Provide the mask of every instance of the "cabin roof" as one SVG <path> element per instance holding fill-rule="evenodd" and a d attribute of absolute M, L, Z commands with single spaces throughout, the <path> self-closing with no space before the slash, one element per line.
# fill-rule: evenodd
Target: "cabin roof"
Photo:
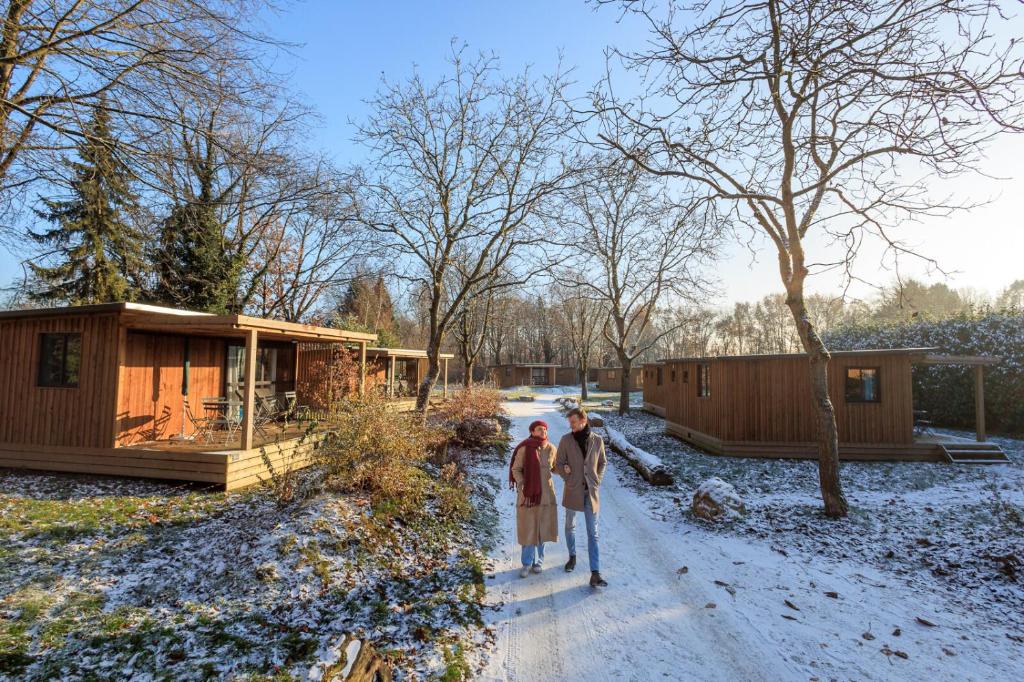
<path fill-rule="evenodd" d="M 789 353 L 787 354 L 761 354 L 714 356 L 699 356 L 662 359 L 661 363 L 674 362 L 698 362 L 744 360 L 761 360 L 784 359 L 807 357 L 806 353 Z M 881 349 L 846 350 L 842 351 L 830 351 L 830 356 L 869 356 L 892 355 L 907 355 L 922 356 L 933 355 L 937 349 L 933 347 L 922 347 L 920 348 Z"/>
<path fill-rule="evenodd" d="M 426 350 L 416 349 L 388 348 L 378 347 L 367 348 L 367 354 L 377 356 L 407 358 L 427 358 L 427 354 Z M 439 357 L 442 359 L 453 359 L 454 355 L 450 353 L 440 353 Z"/>
<path fill-rule="evenodd" d="M 117 313 L 128 329 L 181 334 L 244 337 L 247 332 L 255 330 L 261 337 L 287 340 L 351 342 L 376 342 L 378 335 L 261 318 L 238 314 L 222 315 L 144 304 L 123 302 L 78 306 L 0 311 L 0 319 L 10 319 Z"/>

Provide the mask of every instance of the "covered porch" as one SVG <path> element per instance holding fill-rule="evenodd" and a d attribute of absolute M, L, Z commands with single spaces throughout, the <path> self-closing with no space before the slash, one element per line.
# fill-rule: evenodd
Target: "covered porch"
<path fill-rule="evenodd" d="M 419 385 L 426 378 L 429 368 L 428 356 L 426 350 L 372 347 L 367 349 L 367 363 L 368 385 L 382 392 L 390 400 L 404 403 L 416 397 Z M 441 363 L 441 381 L 443 397 L 448 396 L 448 372 L 449 362 L 455 355 L 447 353 L 441 353 L 439 358 Z"/>
<path fill-rule="evenodd" d="M 270 474 L 267 461 L 275 468 L 306 466 L 321 439 L 307 433 L 286 405 L 298 407 L 315 388 L 309 382 L 323 381 L 325 376 L 302 367 L 304 346 L 336 347 L 357 357 L 358 373 L 344 390 L 367 390 L 367 346 L 377 339 L 375 335 L 236 315 L 220 316 L 197 314 L 167 316 L 125 313 L 120 331 L 114 450 L 110 453 L 119 467 L 146 469 L 134 475 L 204 481 L 233 489 L 259 482 Z"/>
<path fill-rule="evenodd" d="M 999 363 L 1001 358 L 988 356 L 962 356 L 933 353 L 927 353 L 912 358 L 912 364 L 931 366 L 940 365 L 964 366 L 970 369 L 973 374 L 975 425 L 975 440 L 971 440 L 953 435 L 936 432 L 927 413 L 915 409 L 913 440 L 915 445 L 930 447 L 940 459 L 952 463 L 999 463 L 1008 461 L 1006 454 L 999 445 L 987 442 L 985 419 L 984 375 L 985 368 Z"/>

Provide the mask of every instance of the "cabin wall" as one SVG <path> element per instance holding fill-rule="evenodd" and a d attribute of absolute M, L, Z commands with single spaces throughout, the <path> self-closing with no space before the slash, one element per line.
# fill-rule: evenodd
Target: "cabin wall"
<path fill-rule="evenodd" d="M 617 391 L 621 390 L 621 378 L 622 370 L 619 368 L 600 368 L 598 371 L 598 389 L 602 391 Z M 629 383 L 630 391 L 636 391 L 641 389 L 643 385 L 642 367 L 633 367 L 630 371 L 630 376 Z"/>
<path fill-rule="evenodd" d="M 665 362 L 666 378 L 664 400 L 667 420 L 724 441 L 743 442 L 809 442 L 817 439 L 817 424 L 810 395 L 809 368 L 805 357 L 792 358 L 709 360 L 711 396 L 702 398 L 697 395 L 697 362 Z M 833 356 L 829 372 L 829 391 L 835 410 L 840 442 L 906 444 L 913 443 L 913 419 L 910 357 L 895 355 Z M 847 367 L 876 367 L 880 369 L 881 403 L 846 403 L 844 394 Z"/>
<path fill-rule="evenodd" d="M 578 371 L 577 367 L 557 367 L 555 373 L 555 382 L 559 385 L 574 385 L 580 383 Z"/>
<path fill-rule="evenodd" d="M 113 440 L 115 389 L 116 383 L 118 315 L 113 313 L 104 315 L 36 317 L 0 321 L 0 343 L 6 359 L 0 365 L 0 443 L 39 446 L 90 447 L 111 447 Z M 41 334 L 46 332 L 81 333 L 82 347 L 78 386 L 73 388 L 39 387 L 37 382 Z"/>
<path fill-rule="evenodd" d="M 663 365 L 644 365 L 641 369 L 642 377 L 643 402 L 657 407 L 664 408 L 664 394 L 668 378 L 668 373 Z M 658 374 L 660 368 L 662 379 L 659 385 Z"/>
<path fill-rule="evenodd" d="M 166 439 L 178 433 L 192 434 L 193 430 L 184 413 L 184 398 L 182 391 L 184 351 L 186 337 L 182 336 L 128 331 L 126 338 L 123 366 L 121 372 L 121 388 L 117 408 L 117 445 L 122 446 L 140 442 Z M 204 337 L 190 337 L 189 402 L 194 415 L 201 416 L 203 398 L 222 396 L 224 389 L 224 373 L 227 340 Z"/>

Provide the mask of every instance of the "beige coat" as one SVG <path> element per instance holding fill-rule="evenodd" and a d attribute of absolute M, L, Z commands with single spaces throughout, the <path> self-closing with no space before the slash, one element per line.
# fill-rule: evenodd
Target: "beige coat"
<path fill-rule="evenodd" d="M 516 517 L 517 523 L 517 540 L 520 545 L 535 545 L 545 542 L 558 542 L 557 504 L 551 469 L 555 462 L 556 450 L 553 444 L 548 443 L 539 449 L 541 485 L 541 500 L 539 506 L 527 507 L 523 491 L 524 481 L 524 468 L 523 464 L 524 448 L 518 448 L 514 454 L 512 473 L 517 485 Z"/>
<path fill-rule="evenodd" d="M 600 436 L 591 431 L 587 444 L 586 456 L 582 453 L 571 432 L 564 435 L 560 440 L 556 455 L 556 471 L 564 480 L 562 507 L 576 511 L 584 511 L 585 488 L 590 499 L 593 512 L 599 513 L 599 487 L 605 471 L 606 461 L 604 442 Z M 570 467 L 571 473 L 566 477 L 563 467 L 567 463 Z"/>

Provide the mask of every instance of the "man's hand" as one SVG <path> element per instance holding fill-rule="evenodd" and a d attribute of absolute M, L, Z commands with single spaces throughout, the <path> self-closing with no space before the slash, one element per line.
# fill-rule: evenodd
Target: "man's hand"
<path fill-rule="evenodd" d="M 566 476 L 567 475 L 571 475 L 571 469 L 570 465 L 566 464 L 564 465 L 563 466 L 563 470 Z"/>

